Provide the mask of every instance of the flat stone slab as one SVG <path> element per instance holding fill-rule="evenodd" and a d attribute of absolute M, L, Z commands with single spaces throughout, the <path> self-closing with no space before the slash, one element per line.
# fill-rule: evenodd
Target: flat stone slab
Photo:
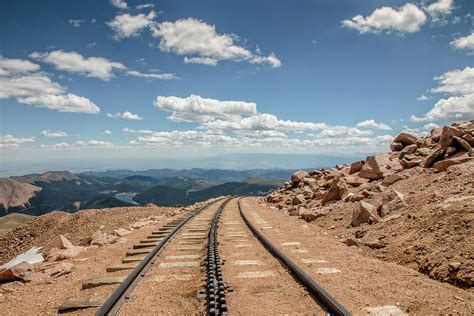
<path fill-rule="evenodd" d="M 261 261 L 257 260 L 236 260 L 232 262 L 232 265 L 260 265 L 262 264 Z"/>
<path fill-rule="evenodd" d="M 294 246 L 301 245 L 301 243 L 299 242 L 284 242 L 280 244 L 283 246 Z"/>
<path fill-rule="evenodd" d="M 161 262 L 159 265 L 159 267 L 191 267 L 200 266 L 200 262 L 198 261 L 192 261 L 188 262 Z"/>
<path fill-rule="evenodd" d="M 165 257 L 165 259 L 197 259 L 201 257 L 200 255 L 196 254 L 188 254 L 184 255 L 170 255 Z"/>
<path fill-rule="evenodd" d="M 61 313 L 68 311 L 72 311 L 75 310 L 101 306 L 105 301 L 105 299 L 95 296 L 91 296 L 93 297 L 74 298 L 70 298 L 65 301 L 58 309 L 58 312 Z"/>
<path fill-rule="evenodd" d="M 307 259 L 301 259 L 301 263 L 302 262 L 306 264 L 317 263 L 327 263 L 327 261 L 326 260 L 316 259 L 309 258 Z"/>
<path fill-rule="evenodd" d="M 396 306 L 388 305 L 384 306 L 374 307 L 366 307 L 365 309 L 368 311 L 369 315 L 386 316 L 393 316 L 408 315 L 408 314 L 404 312 Z"/>
<path fill-rule="evenodd" d="M 113 265 L 106 268 L 106 272 L 112 272 L 124 270 L 134 269 L 137 265 L 137 264 L 128 263 L 128 264 Z"/>
<path fill-rule="evenodd" d="M 236 275 L 238 276 L 235 277 L 240 278 L 255 278 L 274 277 L 275 275 L 275 273 L 271 271 L 254 271 L 252 272 L 242 272 Z"/>
<path fill-rule="evenodd" d="M 321 274 L 327 274 L 338 273 L 342 271 L 336 268 L 319 268 L 315 270 L 316 273 Z"/>
<path fill-rule="evenodd" d="M 85 289 L 92 288 L 104 285 L 110 285 L 122 283 L 124 279 L 125 281 L 126 276 L 120 276 L 116 277 L 111 277 L 92 279 L 88 280 L 82 283 L 82 289 Z"/>
<path fill-rule="evenodd" d="M 148 277 L 146 277 L 144 281 L 147 282 L 164 282 L 183 281 L 187 281 L 191 280 L 196 277 L 195 275 L 191 274 L 181 274 L 173 275 L 175 274 L 171 275 L 152 275 Z"/>

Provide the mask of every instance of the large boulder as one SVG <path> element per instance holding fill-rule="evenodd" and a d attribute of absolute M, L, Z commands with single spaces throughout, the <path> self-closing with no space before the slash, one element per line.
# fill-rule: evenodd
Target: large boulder
<path fill-rule="evenodd" d="M 50 241 L 42 248 L 41 252 L 46 255 L 54 248 L 59 249 L 65 249 L 73 247 L 73 245 L 63 234 L 57 236 L 57 237 Z"/>
<path fill-rule="evenodd" d="M 390 147 L 393 152 L 401 151 L 403 148 L 403 144 L 400 142 L 395 142 L 391 143 Z"/>
<path fill-rule="evenodd" d="M 3 283 L 17 281 L 27 281 L 30 275 L 32 274 L 33 270 L 33 266 L 27 262 L 26 261 L 22 261 L 14 266 L 0 271 L 0 283 Z"/>
<path fill-rule="evenodd" d="M 408 133 L 404 132 L 403 132 L 398 135 L 397 135 L 393 141 L 394 143 L 397 142 L 402 144 L 403 146 L 404 147 L 412 144 L 416 144 L 418 139 L 418 138 Z"/>
<path fill-rule="evenodd" d="M 406 155 L 408 154 L 412 154 L 416 152 L 418 148 L 419 147 L 415 144 L 413 144 L 405 147 L 401 152 L 399 157 L 402 158 Z"/>
<path fill-rule="evenodd" d="M 368 179 L 358 177 L 357 175 L 353 175 L 349 176 L 346 176 L 343 178 L 345 182 L 353 187 L 358 187 L 362 185 L 363 184 L 368 182 Z"/>
<path fill-rule="evenodd" d="M 433 167 L 437 169 L 439 171 L 446 171 L 448 167 L 455 165 L 461 164 L 466 162 L 473 161 L 474 157 L 469 157 L 469 156 L 465 154 L 462 156 L 454 158 L 450 158 L 439 161 L 433 164 Z"/>
<path fill-rule="evenodd" d="M 450 127 L 446 126 L 442 128 L 441 134 L 439 140 L 439 144 L 442 149 L 447 149 L 451 144 L 453 140 L 454 136 L 460 137 L 464 134 L 463 133 L 457 129 L 452 127 Z"/>
<path fill-rule="evenodd" d="M 378 207 L 377 211 L 381 218 L 382 217 L 386 216 L 395 211 L 403 207 L 407 206 L 407 205 L 404 200 L 404 195 L 401 193 L 395 190 L 388 190 L 383 193 L 382 200 L 382 204 Z"/>
<path fill-rule="evenodd" d="M 431 132 L 430 138 L 437 142 L 438 142 L 441 136 L 443 129 L 444 128 L 439 127 L 438 128 L 434 128 Z"/>
<path fill-rule="evenodd" d="M 332 181 L 332 182 L 328 192 L 323 196 L 321 203 L 323 205 L 330 201 L 337 200 L 341 200 L 345 198 L 348 195 L 349 191 L 347 185 L 343 179 L 341 178 L 337 178 Z"/>
<path fill-rule="evenodd" d="M 388 186 L 404 178 L 401 175 L 397 174 L 393 174 L 386 177 L 382 180 L 381 185 L 386 186 Z"/>
<path fill-rule="evenodd" d="M 386 176 L 402 170 L 402 167 L 398 159 L 394 160 L 391 160 L 391 155 L 386 153 L 378 153 L 373 156 L 367 157 L 366 162 L 360 171 L 358 175 L 359 177 L 368 179 L 373 180 L 381 179 Z"/>
<path fill-rule="evenodd" d="M 361 224 L 368 223 L 378 222 L 378 221 L 374 213 L 375 209 L 376 208 L 372 205 L 368 203 L 361 201 L 357 204 L 356 204 L 353 210 L 352 217 L 352 221 L 351 223 L 353 227 L 357 227 L 361 225 Z"/>
<path fill-rule="evenodd" d="M 292 200 L 292 205 L 299 205 L 304 203 L 305 201 L 305 196 L 303 194 L 299 194 L 295 196 Z"/>
<path fill-rule="evenodd" d="M 301 182 L 304 178 L 308 176 L 308 173 L 304 171 L 300 170 L 293 173 L 291 177 L 291 181 L 293 184 L 297 184 Z"/>
<path fill-rule="evenodd" d="M 425 168 L 429 168 L 436 162 L 443 159 L 444 156 L 446 152 L 446 149 L 440 148 L 436 148 L 436 149 L 432 151 L 429 155 L 425 157 L 421 164 L 422 167 Z"/>
<path fill-rule="evenodd" d="M 74 246 L 69 248 L 63 249 L 53 248 L 49 253 L 46 259 L 49 261 L 58 261 L 73 258 L 80 254 L 81 252 L 86 250 L 86 248 L 79 246 Z"/>
<path fill-rule="evenodd" d="M 365 162 L 364 160 L 360 160 L 362 161 L 353 162 L 350 167 L 349 174 L 353 174 L 360 171 L 362 168 Z"/>
<path fill-rule="evenodd" d="M 454 143 L 467 152 L 469 156 L 472 156 L 472 150 L 471 146 L 467 141 L 460 137 L 454 136 L 453 139 L 453 143 Z"/>

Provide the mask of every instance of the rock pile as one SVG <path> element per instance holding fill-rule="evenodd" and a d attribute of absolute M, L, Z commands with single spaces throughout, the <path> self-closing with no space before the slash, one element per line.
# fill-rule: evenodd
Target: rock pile
<path fill-rule="evenodd" d="M 473 160 L 472 146 L 474 146 L 474 121 L 468 121 L 433 129 L 427 137 L 419 137 L 403 132 L 396 136 L 391 144 L 389 153 L 381 152 L 368 157 L 364 160 L 344 165 L 337 165 L 336 168 L 326 170 L 298 171 L 291 176 L 291 180 L 274 192 L 266 197 L 266 201 L 273 204 L 278 208 L 291 215 L 297 216 L 309 222 L 325 215 L 330 209 L 332 203 L 359 202 L 353 208 L 353 219 L 351 225 L 356 226 L 366 223 L 375 223 L 381 218 L 407 206 L 401 193 L 388 188 L 394 183 L 410 176 L 408 169 L 417 168 L 432 168 L 436 172 L 446 171 L 451 166 L 468 162 Z M 367 198 L 382 194 L 382 203 L 376 206 L 362 201 Z"/>

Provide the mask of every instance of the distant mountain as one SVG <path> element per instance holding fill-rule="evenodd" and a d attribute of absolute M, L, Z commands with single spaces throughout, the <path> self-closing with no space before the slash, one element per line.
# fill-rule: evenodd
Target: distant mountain
<path fill-rule="evenodd" d="M 278 188 L 278 185 L 266 184 L 260 184 L 240 182 L 228 182 L 223 184 L 217 185 L 204 189 L 190 192 L 183 189 L 174 188 L 169 186 L 158 185 L 138 194 L 134 198 L 134 200 L 141 204 L 152 203 L 162 206 L 187 205 L 200 201 L 224 195 L 235 195 L 239 196 L 248 195 L 264 195 Z"/>

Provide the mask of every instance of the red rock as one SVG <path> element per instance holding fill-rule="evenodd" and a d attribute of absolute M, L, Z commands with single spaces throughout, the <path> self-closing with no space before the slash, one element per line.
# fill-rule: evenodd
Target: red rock
<path fill-rule="evenodd" d="M 434 128 L 431 132 L 430 138 L 437 142 L 438 142 L 442 133 L 443 129 L 439 127 L 438 128 Z"/>
<path fill-rule="evenodd" d="M 303 194 L 299 194 L 295 196 L 292 201 L 292 205 L 299 205 L 305 202 L 305 198 Z"/>
<path fill-rule="evenodd" d="M 72 246 L 74 247 L 64 249 L 52 248 L 46 259 L 50 261 L 58 261 L 68 259 L 75 257 L 85 250 L 85 248 L 84 247 L 76 246 Z"/>
<path fill-rule="evenodd" d="M 73 247 L 73 244 L 66 238 L 61 234 L 54 239 L 47 243 L 41 250 L 43 254 L 47 254 L 51 249 L 55 248 L 60 249 L 64 249 Z"/>
<path fill-rule="evenodd" d="M 353 162 L 350 167 L 349 174 L 353 174 L 360 171 L 362 168 L 365 162 L 366 161 L 360 160 L 362 161 Z"/>
<path fill-rule="evenodd" d="M 391 143 L 390 147 L 393 152 L 401 151 L 403 148 L 403 144 L 400 142 L 395 142 Z"/>
<path fill-rule="evenodd" d="M 457 148 L 453 147 L 449 146 L 451 147 L 448 147 L 446 152 L 446 156 L 449 157 L 455 154 L 456 154 L 457 150 Z"/>
<path fill-rule="evenodd" d="M 434 163 L 442 159 L 443 159 L 444 156 L 446 152 L 446 150 L 442 148 L 438 148 L 434 150 L 426 157 L 425 158 L 421 164 L 421 165 L 423 168 L 427 168 L 431 167 Z"/>
<path fill-rule="evenodd" d="M 472 154 L 472 149 L 470 145 L 467 141 L 460 137 L 454 136 L 453 139 L 455 144 L 457 144 L 463 149 L 467 152 L 470 157 Z"/>
<path fill-rule="evenodd" d="M 378 221 L 376 217 L 373 212 L 374 212 L 375 208 L 374 206 L 368 203 L 361 201 L 354 207 L 352 215 L 352 221 L 351 223 L 353 227 L 357 227 L 364 223 L 369 223 Z"/>
<path fill-rule="evenodd" d="M 408 154 L 412 154 L 415 153 L 418 148 L 419 147 L 415 144 L 414 144 L 406 146 L 403 150 L 402 150 L 400 154 L 400 158 Z"/>
<path fill-rule="evenodd" d="M 382 199 L 382 203 L 378 208 L 378 212 L 381 217 L 382 217 L 386 216 L 395 211 L 403 207 L 407 206 L 404 200 L 404 195 L 401 193 L 395 190 L 389 190 L 385 192 L 384 193 Z"/>
<path fill-rule="evenodd" d="M 446 126 L 442 128 L 442 130 L 439 141 L 439 145 L 440 145 L 442 149 L 447 149 L 451 144 L 453 140 L 453 137 L 456 136 L 461 137 L 463 133 L 456 129 L 456 128 Z"/>
<path fill-rule="evenodd" d="M 300 170 L 301 171 L 297 171 L 291 175 L 291 181 L 293 184 L 297 184 L 306 177 L 308 176 L 308 173 Z"/>
<path fill-rule="evenodd" d="M 10 268 L 0 271 L 0 283 L 3 283 L 17 281 L 21 280 L 22 281 L 27 281 L 30 275 L 32 274 L 33 270 L 33 266 L 27 262 L 23 261 Z"/>
<path fill-rule="evenodd" d="M 469 146 L 474 146 L 474 137 L 472 135 L 468 134 L 465 134 L 461 137 L 465 140 L 471 145 Z"/>
<path fill-rule="evenodd" d="M 362 185 L 363 184 L 368 182 L 368 180 L 364 178 L 361 178 L 355 175 L 351 176 L 347 176 L 343 178 L 345 182 L 353 187 L 358 187 Z"/>
<path fill-rule="evenodd" d="M 403 146 L 407 146 L 412 144 L 416 144 L 417 140 L 417 137 L 405 132 L 401 132 L 398 136 L 397 135 L 393 141 L 394 143 L 397 142 L 402 143 Z"/>
<path fill-rule="evenodd" d="M 382 180 L 381 185 L 386 186 L 388 186 L 404 178 L 398 174 L 393 174 L 386 177 Z"/>
<path fill-rule="evenodd" d="M 445 159 L 434 163 L 433 167 L 437 169 L 439 171 L 446 171 L 448 167 L 455 165 L 461 164 L 466 162 L 473 161 L 474 157 L 470 157 L 466 155 L 461 157 Z"/>
<path fill-rule="evenodd" d="M 388 175 L 403 170 L 398 159 L 392 161 L 391 158 L 390 160 L 391 155 L 386 153 L 378 153 L 374 156 L 367 157 L 366 162 L 361 170 L 358 175 L 359 177 L 374 180 L 383 178 Z"/>
<path fill-rule="evenodd" d="M 331 184 L 329 191 L 323 196 L 321 203 L 323 205 L 330 201 L 337 200 L 341 200 L 345 198 L 348 195 L 349 191 L 346 184 L 343 179 L 339 178 L 341 179 L 334 179 L 332 183 Z"/>
<path fill-rule="evenodd" d="M 299 212 L 300 217 L 306 221 L 307 222 L 311 222 L 318 218 L 326 215 L 327 214 L 318 211 L 312 210 L 308 210 L 304 209 L 304 210 Z"/>

